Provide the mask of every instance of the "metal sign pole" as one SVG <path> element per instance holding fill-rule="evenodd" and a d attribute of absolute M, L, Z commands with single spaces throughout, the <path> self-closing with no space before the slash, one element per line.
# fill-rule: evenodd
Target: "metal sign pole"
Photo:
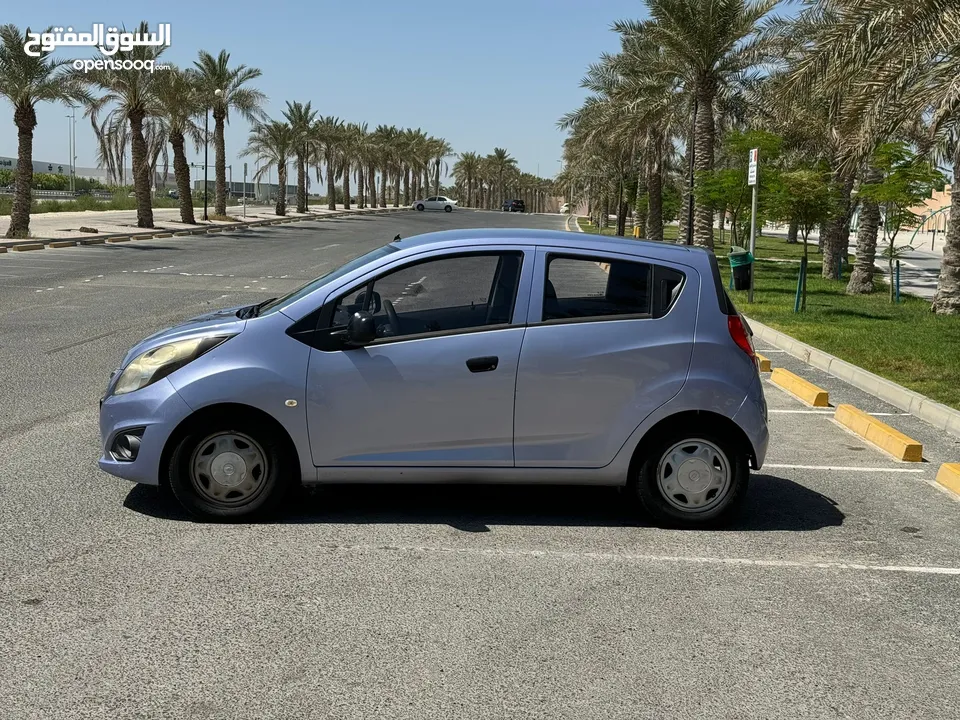
<path fill-rule="evenodd" d="M 755 148 L 750 150 L 750 157 L 748 175 L 748 182 L 752 187 L 751 221 L 750 240 L 750 246 L 749 250 L 754 262 L 751 262 L 750 273 L 750 279 L 748 291 L 748 303 L 752 303 L 754 298 L 754 270 L 756 247 L 756 230 L 757 196 L 758 154 L 758 149 Z"/>
<path fill-rule="evenodd" d="M 248 167 L 247 162 L 244 162 L 243 169 L 243 209 L 243 217 L 245 220 L 246 214 L 246 210 L 247 198 L 246 194 L 247 176 Z"/>

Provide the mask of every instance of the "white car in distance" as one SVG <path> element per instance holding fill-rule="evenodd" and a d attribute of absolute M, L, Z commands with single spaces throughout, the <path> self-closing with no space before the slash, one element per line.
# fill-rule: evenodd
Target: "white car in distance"
<path fill-rule="evenodd" d="M 432 210 L 441 210 L 447 212 L 451 212 L 457 205 L 457 201 L 448 198 L 443 196 L 432 196 L 422 200 L 417 200 L 412 204 L 412 208 L 419 211 Z"/>

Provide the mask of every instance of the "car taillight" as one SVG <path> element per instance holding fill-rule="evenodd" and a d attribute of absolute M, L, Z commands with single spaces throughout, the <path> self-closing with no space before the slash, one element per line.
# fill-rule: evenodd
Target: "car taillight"
<path fill-rule="evenodd" d="M 754 347 L 750 335 L 747 331 L 739 314 L 728 315 L 728 329 L 731 336 L 735 343 L 756 363 L 756 357 Z"/>

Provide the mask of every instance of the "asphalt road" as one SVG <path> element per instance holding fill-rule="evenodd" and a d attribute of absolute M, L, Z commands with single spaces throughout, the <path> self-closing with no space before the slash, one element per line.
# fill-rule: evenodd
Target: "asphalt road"
<path fill-rule="evenodd" d="M 474 487 L 395 487 L 325 488 L 304 494 L 277 523 L 222 526 L 192 522 L 157 491 L 106 476 L 98 471 L 97 402 L 110 372 L 130 345 L 157 329 L 212 308 L 264 300 L 391 239 L 437 228 L 509 225 L 561 228 L 557 217 L 463 212 L 342 219 L 273 227 L 255 233 L 0 255 L 0 718 L 631 718 L 956 718 L 960 713 L 960 619 L 960 503 L 931 484 L 939 461 L 960 458 L 960 443 L 940 437 L 915 418 L 898 414 L 884 418 L 924 442 L 929 462 L 918 467 L 893 461 L 768 383 L 773 440 L 764 471 L 754 474 L 746 514 L 733 528 L 720 532 L 663 531 L 630 513 L 613 489 Z M 770 358 L 829 386 L 832 402 L 853 402 L 869 412 L 897 412 L 833 379 L 807 370 L 784 354 Z"/>

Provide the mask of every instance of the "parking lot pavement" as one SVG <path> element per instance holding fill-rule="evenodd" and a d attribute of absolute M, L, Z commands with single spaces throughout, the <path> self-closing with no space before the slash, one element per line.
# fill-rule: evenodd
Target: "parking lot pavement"
<path fill-rule="evenodd" d="M 96 404 L 110 371 L 128 347 L 147 333 L 211 307 L 249 302 L 291 289 L 325 269 L 391 239 L 431 228 L 501 224 L 553 227 L 554 219 L 460 212 L 451 216 L 415 214 L 282 226 L 255 234 L 43 252 L 64 260 L 34 268 L 0 257 L 0 404 L 0 715 L 5 718 L 489 718 L 956 718 L 960 712 L 958 592 L 960 585 L 960 502 L 930 484 L 937 463 L 956 449 L 907 415 L 883 418 L 924 442 L 929 464 L 898 463 L 767 382 L 772 438 L 766 466 L 752 476 L 745 515 L 726 531 L 684 532 L 652 528 L 615 489 L 411 486 L 326 487 L 299 494 L 274 523 L 224 526 L 191 522 L 164 494 L 99 473 Z M 893 410 L 764 347 L 773 362 L 829 387 L 832 402 L 849 401 L 873 413 Z"/>

